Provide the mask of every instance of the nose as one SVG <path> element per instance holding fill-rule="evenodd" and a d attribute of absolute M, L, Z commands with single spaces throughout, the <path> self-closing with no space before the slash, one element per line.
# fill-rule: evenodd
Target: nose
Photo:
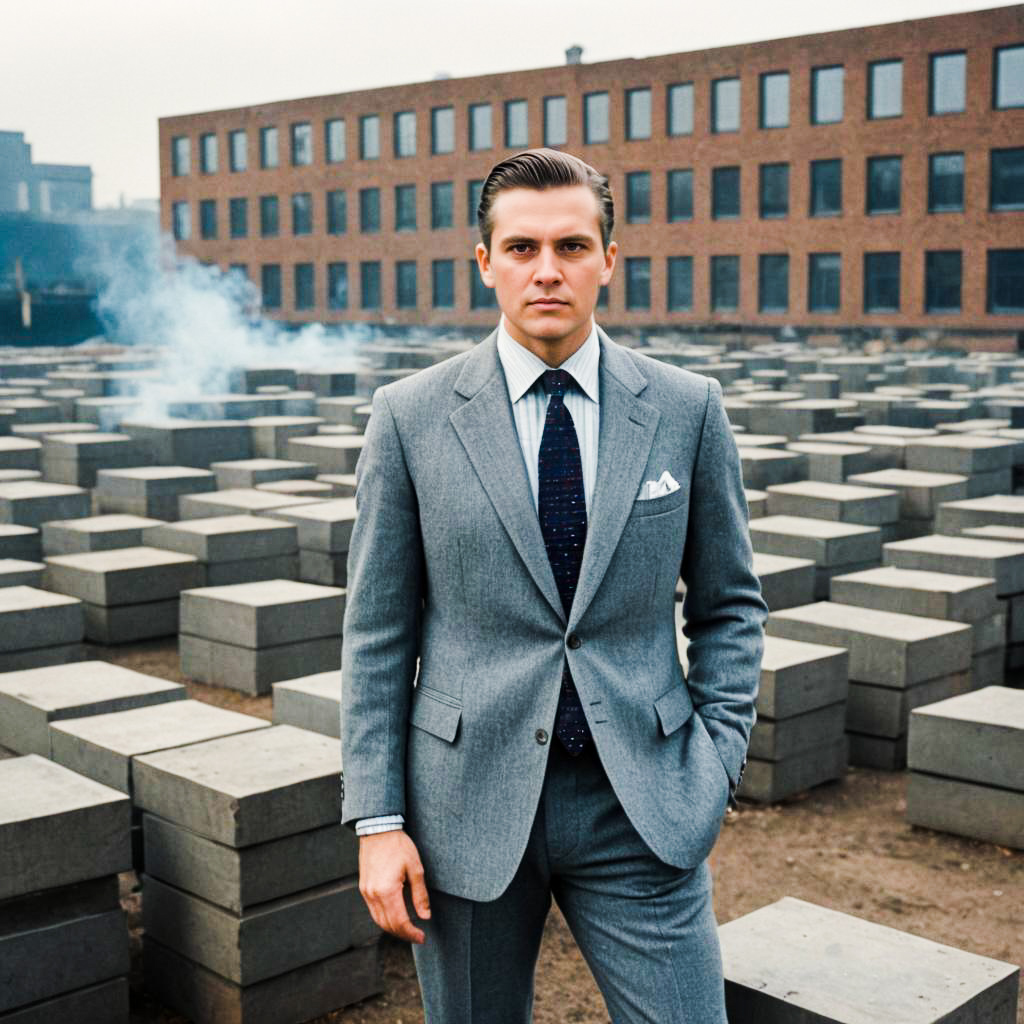
<path fill-rule="evenodd" d="M 541 246 L 534 269 L 534 282 L 538 285 L 548 285 L 560 283 L 562 276 L 558 256 L 553 247 L 547 246 Z"/>

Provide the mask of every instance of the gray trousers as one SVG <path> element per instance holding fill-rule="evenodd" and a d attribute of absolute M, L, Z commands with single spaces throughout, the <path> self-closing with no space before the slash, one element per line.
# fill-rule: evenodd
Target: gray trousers
<path fill-rule="evenodd" d="M 553 735 L 545 781 L 524 857 L 508 889 L 494 901 L 480 903 L 430 889 L 432 919 L 418 922 L 426 934 L 426 944 L 412 946 L 428 1024 L 528 1024 L 532 1019 L 534 973 L 545 922 L 553 895 L 599 986 L 614 1024 L 726 1024 L 722 963 L 711 899 L 711 875 L 707 859 L 693 870 L 680 870 L 657 859 L 633 828 L 612 789 L 593 744 L 573 759 Z"/>

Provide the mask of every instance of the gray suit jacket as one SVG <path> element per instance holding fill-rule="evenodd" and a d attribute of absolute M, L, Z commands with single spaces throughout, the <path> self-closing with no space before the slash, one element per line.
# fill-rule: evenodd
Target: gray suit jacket
<path fill-rule="evenodd" d="M 350 545 L 342 675 L 343 822 L 401 812 L 423 860 L 428 886 L 481 902 L 499 897 L 519 865 L 539 801 L 550 744 L 539 742 L 540 730 L 552 735 L 563 662 L 567 658 L 604 768 L 631 822 L 659 859 L 682 868 L 698 866 L 717 839 L 731 786 L 737 783 L 753 723 L 767 610 L 754 572 L 739 458 L 716 380 L 658 362 L 617 345 L 601 330 L 599 451 L 597 477 L 578 587 L 568 622 L 563 613 L 535 510 L 493 332 L 473 350 L 377 390 L 358 473 L 358 514 Z M 684 678 L 676 647 L 673 591 L 682 574 L 690 677 Z M 643 481 L 658 479 L 666 468 L 682 486 L 672 494 L 637 502 Z"/>

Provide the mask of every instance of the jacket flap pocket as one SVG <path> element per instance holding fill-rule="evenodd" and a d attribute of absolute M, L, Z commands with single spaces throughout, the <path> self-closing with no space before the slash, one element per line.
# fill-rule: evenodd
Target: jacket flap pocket
<path fill-rule="evenodd" d="M 453 699 L 439 693 L 435 697 L 434 692 L 422 686 L 416 686 L 410 716 L 410 723 L 450 743 L 455 739 L 462 711 L 461 707 Z"/>
<path fill-rule="evenodd" d="M 677 684 L 655 701 L 655 708 L 662 727 L 663 734 L 667 736 L 682 726 L 692 715 L 694 708 L 688 688 L 685 684 Z"/>

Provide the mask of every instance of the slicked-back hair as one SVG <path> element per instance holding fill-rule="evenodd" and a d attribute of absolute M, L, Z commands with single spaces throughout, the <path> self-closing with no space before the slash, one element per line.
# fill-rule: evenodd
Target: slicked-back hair
<path fill-rule="evenodd" d="M 607 178 L 581 159 L 571 154 L 547 148 L 539 148 L 520 152 L 496 164 L 489 173 L 482 186 L 477 213 L 478 224 L 482 241 L 486 249 L 490 251 L 493 223 L 492 212 L 495 199 L 500 192 L 516 188 L 526 188 L 540 190 L 556 187 L 583 185 L 589 187 L 597 200 L 603 249 L 607 249 L 611 239 L 614 222 L 614 202 Z"/>

